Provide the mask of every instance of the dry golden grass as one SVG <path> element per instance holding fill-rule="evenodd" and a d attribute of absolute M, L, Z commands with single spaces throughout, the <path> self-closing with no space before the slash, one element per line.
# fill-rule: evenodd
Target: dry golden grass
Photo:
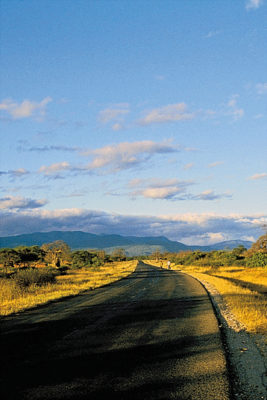
<path fill-rule="evenodd" d="M 261 292 L 267 291 L 267 269 L 263 267 L 255 268 L 233 267 L 225 267 L 215 268 L 211 267 L 189 266 L 176 265 L 172 264 L 171 267 L 174 270 L 178 270 L 187 273 L 201 281 L 206 281 L 213 285 L 223 297 L 231 311 L 235 316 L 246 328 L 248 332 L 263 334 L 267 336 L 267 300 L 266 295 L 250 288 L 249 285 L 258 287 Z M 151 265 L 160 266 L 160 261 L 152 260 L 146 260 L 145 262 Z M 241 287 L 245 283 L 249 284 L 247 288 Z M 166 261 L 163 261 L 163 268 L 166 268 Z M 235 279 L 234 283 L 228 279 Z"/>
<path fill-rule="evenodd" d="M 85 290 L 93 289 L 111 283 L 129 275 L 135 270 L 138 261 L 126 261 L 107 264 L 95 270 L 93 269 L 87 269 L 71 270 L 65 275 L 58 276 L 56 284 L 50 284 L 40 287 L 33 285 L 25 290 L 20 289 L 16 286 L 14 281 L 0 278 L 0 315 L 2 316 L 11 314 L 49 302 L 49 301 L 72 295 L 76 295 Z"/>
<path fill-rule="evenodd" d="M 267 284 L 267 272 L 266 268 L 255 268 L 251 269 L 239 267 L 221 267 L 216 269 L 204 267 L 194 267 L 174 266 L 173 269 L 178 269 L 195 277 L 200 280 L 205 280 L 214 286 L 223 297 L 231 311 L 242 324 L 245 325 L 248 332 L 267 334 L 267 296 L 252 289 L 241 287 L 235 280 L 235 283 L 223 278 L 233 278 L 250 284 L 260 285 L 261 288 Z"/>

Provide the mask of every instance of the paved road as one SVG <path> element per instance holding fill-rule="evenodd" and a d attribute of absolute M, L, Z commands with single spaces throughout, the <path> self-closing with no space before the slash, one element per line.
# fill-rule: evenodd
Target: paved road
<path fill-rule="evenodd" d="M 163 270 L 140 263 L 135 272 L 127 278 L 103 288 L 45 306 L 2 321 L 1 346 L 0 350 L 1 366 L 4 370 L 1 374 L 1 400 L 33 399 L 96 400 L 109 398 L 112 394 L 115 399 L 165 400 L 169 399 L 216 400 L 225 400 L 230 398 L 225 358 L 222 347 L 217 321 L 207 294 L 200 284 L 191 277 L 172 271 Z"/>

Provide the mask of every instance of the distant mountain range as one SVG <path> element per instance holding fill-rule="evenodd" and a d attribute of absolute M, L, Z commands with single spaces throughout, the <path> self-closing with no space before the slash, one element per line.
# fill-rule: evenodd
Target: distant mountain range
<path fill-rule="evenodd" d="M 45 243 L 49 243 L 58 240 L 62 240 L 68 244 L 73 250 L 78 249 L 104 249 L 107 253 L 111 253 L 116 248 L 123 248 L 128 256 L 147 255 L 152 253 L 157 250 L 164 252 L 178 252 L 182 250 L 198 250 L 206 251 L 232 249 L 240 245 L 250 248 L 253 242 L 249 241 L 237 240 L 226 241 L 207 246 L 189 246 L 177 241 L 172 241 L 163 236 L 155 237 L 147 237 L 125 236 L 110 234 L 102 234 L 98 235 L 79 231 L 52 231 L 50 232 L 38 232 L 30 234 L 25 234 L 14 236 L 0 237 L 0 248 L 6 247 L 13 248 L 21 245 L 28 246 L 36 245 L 40 246 Z"/>

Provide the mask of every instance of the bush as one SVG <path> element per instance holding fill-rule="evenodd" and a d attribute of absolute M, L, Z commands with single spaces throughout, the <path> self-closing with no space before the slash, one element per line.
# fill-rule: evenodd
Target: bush
<path fill-rule="evenodd" d="M 47 284 L 56 282 L 56 278 L 54 273 L 48 270 L 48 271 L 43 270 L 31 269 L 26 269 L 28 270 L 19 271 L 11 277 L 19 287 L 23 289 L 28 287 L 32 285 L 41 286 L 47 285 Z"/>
<path fill-rule="evenodd" d="M 246 260 L 246 266 L 249 267 L 262 267 L 267 266 L 267 254 L 265 253 L 259 252 L 254 254 Z"/>

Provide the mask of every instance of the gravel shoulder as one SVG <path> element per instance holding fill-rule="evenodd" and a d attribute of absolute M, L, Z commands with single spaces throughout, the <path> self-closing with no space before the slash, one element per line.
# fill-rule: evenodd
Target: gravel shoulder
<path fill-rule="evenodd" d="M 216 313 L 220 326 L 225 345 L 232 381 L 234 399 L 247 400 L 267 400 L 267 347 L 263 335 L 252 335 L 246 332 L 245 326 L 241 324 L 231 312 L 223 298 L 216 288 L 208 282 L 202 279 L 192 276 L 202 284 L 208 293 Z"/>

